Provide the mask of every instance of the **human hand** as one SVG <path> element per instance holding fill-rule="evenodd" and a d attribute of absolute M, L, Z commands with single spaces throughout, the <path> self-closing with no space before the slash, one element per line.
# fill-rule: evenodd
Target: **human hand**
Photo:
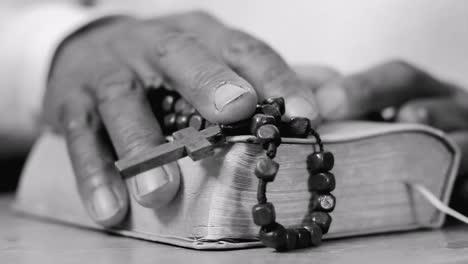
<path fill-rule="evenodd" d="M 468 203 L 468 181 L 466 177 L 468 173 L 468 92 L 451 84 L 438 79 L 426 72 L 402 61 L 395 61 L 379 65 L 365 71 L 351 75 L 337 78 L 321 86 L 316 92 L 316 97 L 322 117 L 327 120 L 354 119 L 364 118 L 369 112 L 381 111 L 388 107 L 396 107 L 395 122 L 407 122 L 425 124 L 445 131 L 451 140 L 460 147 L 462 154 L 461 165 L 459 171 L 459 178 L 460 184 L 457 184 L 459 191 L 455 191 L 461 200 Z"/>
<path fill-rule="evenodd" d="M 58 52 L 52 69 L 44 103 L 44 117 L 49 124 L 65 136 L 80 196 L 92 219 L 105 226 L 117 225 L 125 216 L 128 208 L 128 195 L 125 184 L 114 167 L 114 162 L 117 158 L 145 151 L 165 141 L 161 129 L 151 111 L 145 90 L 150 86 L 159 86 L 163 81 L 170 87 L 176 90 L 208 120 L 214 123 L 230 123 L 247 118 L 254 112 L 257 102 L 265 98 L 281 96 L 285 98 L 287 110 L 286 116 L 308 116 L 315 125 L 319 120 L 312 91 L 303 83 L 279 55 L 265 43 L 243 32 L 226 27 L 214 18 L 203 13 L 188 13 L 149 20 L 120 19 L 102 22 L 79 32 L 66 41 Z M 134 177 L 129 191 L 142 206 L 156 208 L 168 203 L 178 191 L 180 177 L 177 165 L 174 163 L 145 172 Z"/>

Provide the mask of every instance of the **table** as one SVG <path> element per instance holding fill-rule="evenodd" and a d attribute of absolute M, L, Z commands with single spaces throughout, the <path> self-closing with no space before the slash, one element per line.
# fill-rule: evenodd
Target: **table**
<path fill-rule="evenodd" d="M 328 240 L 321 247 L 301 250 L 285 253 L 277 253 L 270 249 L 264 248 L 224 251 L 199 251 L 139 240 L 121 237 L 101 232 L 27 218 L 16 214 L 8 207 L 13 199 L 12 195 L 0 195 L 0 264 L 21 263 L 46 264 L 51 263 L 75 263 L 79 264 L 96 263 L 128 264 L 137 263 L 184 263 L 225 264 L 233 263 L 237 264 L 256 263 L 306 263 L 311 264 L 328 263 L 332 264 L 347 263 L 377 263 L 381 264 L 390 263 L 394 264 L 415 263 L 431 264 L 436 263 L 468 263 L 468 226 L 458 225 L 451 225 L 441 230 L 430 230 L 389 234 L 346 239 Z"/>

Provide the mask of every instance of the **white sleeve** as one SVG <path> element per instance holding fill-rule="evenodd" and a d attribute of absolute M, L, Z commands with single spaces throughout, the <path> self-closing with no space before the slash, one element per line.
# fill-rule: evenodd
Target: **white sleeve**
<path fill-rule="evenodd" d="M 0 136 L 13 136 L 17 137 L 34 135 L 36 130 L 41 110 L 42 98 L 47 84 L 47 80 L 54 54 L 62 41 L 82 27 L 97 20 L 114 16 L 119 16 L 114 12 L 107 12 L 100 10 L 92 10 L 75 5 L 63 3 L 54 3 L 46 4 L 42 3 L 35 6 L 10 8 L 4 8 L 0 6 Z"/>

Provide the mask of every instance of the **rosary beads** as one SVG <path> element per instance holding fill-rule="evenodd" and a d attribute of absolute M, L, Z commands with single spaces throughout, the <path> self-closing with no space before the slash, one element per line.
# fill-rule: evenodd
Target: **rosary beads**
<path fill-rule="evenodd" d="M 259 104 L 253 117 L 247 120 L 227 125 L 220 125 L 222 136 L 243 135 L 249 134 L 255 136 L 265 152 L 265 156 L 257 160 L 254 173 L 258 179 L 257 204 L 252 207 L 253 222 L 260 227 L 259 238 L 263 245 L 274 248 L 278 251 L 285 251 L 313 246 L 320 246 L 323 234 L 328 232 L 332 219 L 329 213 L 335 208 L 336 198 L 330 193 L 335 187 L 335 177 L 330 171 L 334 165 L 334 157 L 332 153 L 325 150 L 319 134 L 311 127 L 308 119 L 301 117 L 292 117 L 285 121 L 281 119 L 285 112 L 284 98 L 269 98 Z M 267 184 L 273 182 L 279 170 L 280 165 L 274 161 L 282 137 L 305 138 L 311 135 L 315 137 L 318 150 L 307 156 L 307 169 L 309 173 L 308 186 L 311 197 L 307 215 L 299 226 L 287 228 L 276 222 L 276 214 L 274 205 L 267 200 Z M 199 130 L 215 125 L 202 118 L 190 104 L 173 92 L 165 91 L 165 95 L 161 97 L 156 117 L 164 124 L 163 130 L 167 135 L 190 126 Z M 165 114 L 160 116 L 160 111 Z"/>

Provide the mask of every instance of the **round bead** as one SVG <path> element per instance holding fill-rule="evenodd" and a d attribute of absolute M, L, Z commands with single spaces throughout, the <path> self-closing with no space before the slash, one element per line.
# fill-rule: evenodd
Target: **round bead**
<path fill-rule="evenodd" d="M 310 215 L 310 220 L 314 223 L 315 223 L 322 229 L 322 233 L 325 234 L 327 233 L 331 224 L 332 220 L 331 216 L 327 213 L 325 212 L 315 211 L 317 212 L 312 212 Z"/>
<path fill-rule="evenodd" d="M 176 129 L 179 130 L 187 127 L 188 125 L 188 117 L 184 115 L 177 115 L 176 120 Z"/>
<path fill-rule="evenodd" d="M 266 226 L 275 223 L 276 217 L 275 211 L 274 207 L 272 203 L 266 202 L 268 203 L 260 204 L 256 204 L 252 209 L 252 213 L 253 219 L 255 224 L 261 226 Z"/>
<path fill-rule="evenodd" d="M 312 174 L 320 172 L 327 172 L 331 170 L 333 168 L 334 164 L 334 157 L 332 153 L 327 151 L 318 151 L 320 152 L 315 152 L 311 154 L 307 157 L 307 167 L 308 171 Z"/>
<path fill-rule="evenodd" d="M 174 106 L 174 111 L 179 114 L 186 115 L 188 116 L 195 113 L 196 111 L 194 107 L 188 103 L 185 99 L 181 98 L 179 98 L 176 102 Z"/>
<path fill-rule="evenodd" d="M 260 241 L 267 247 L 278 249 L 284 248 L 287 242 L 286 230 L 281 224 L 275 223 L 271 225 L 266 227 L 263 227 L 260 229 L 259 236 Z"/>
<path fill-rule="evenodd" d="M 263 180 L 267 182 L 270 182 L 274 181 L 276 175 L 279 169 L 279 164 L 273 160 L 269 158 L 262 158 L 257 161 L 255 170 L 255 174 L 258 178 Z"/>
<path fill-rule="evenodd" d="M 266 105 L 262 105 L 262 113 L 266 115 L 273 116 L 277 122 L 279 122 L 281 121 L 281 117 L 282 115 L 280 111 L 277 106 L 268 104 L 264 104 Z"/>
<path fill-rule="evenodd" d="M 205 123 L 205 119 L 203 119 L 200 115 L 196 114 L 194 114 L 190 116 L 189 121 L 189 126 L 195 128 L 197 130 L 202 130 L 204 127 Z"/>
<path fill-rule="evenodd" d="M 271 124 L 267 124 L 258 128 L 256 135 L 259 140 L 264 146 L 271 142 L 278 146 L 281 142 L 280 132 L 279 131 L 277 127 Z"/>
<path fill-rule="evenodd" d="M 282 116 L 285 112 L 285 102 L 283 97 L 279 97 L 275 98 L 269 98 L 263 101 L 264 104 L 268 104 L 273 105 L 277 107 L 281 114 Z"/>
<path fill-rule="evenodd" d="M 336 199 L 333 195 L 329 194 L 321 194 L 316 197 L 317 203 L 316 211 L 317 210 L 326 212 L 330 212 L 334 210 L 336 203 Z"/>
<path fill-rule="evenodd" d="M 323 237 L 322 229 L 316 224 L 312 224 L 304 226 L 305 229 L 309 231 L 310 235 L 310 240 L 311 246 L 317 246 L 321 245 L 322 241 L 322 235 Z"/>
<path fill-rule="evenodd" d="M 261 114 L 255 114 L 251 120 L 250 131 L 253 135 L 255 135 L 257 131 L 257 129 L 263 125 L 268 124 L 275 124 L 275 118 L 272 116 Z"/>
<path fill-rule="evenodd" d="M 300 228 L 294 228 L 295 233 L 296 231 L 297 237 L 297 243 L 296 248 L 305 248 L 311 246 L 311 236 L 310 232 L 306 229 L 302 227 L 298 227 Z"/>
<path fill-rule="evenodd" d="M 334 190 L 335 188 L 335 178 L 333 174 L 329 172 L 323 172 L 325 173 L 321 173 L 315 174 L 310 176 L 308 180 L 308 187 L 309 191 L 316 191 L 323 192 L 325 191 L 330 192 Z"/>
<path fill-rule="evenodd" d="M 287 132 L 288 136 L 293 137 L 305 138 L 309 135 L 310 127 L 310 123 L 309 119 L 301 117 L 291 117 L 288 122 L 287 126 Z"/>
<path fill-rule="evenodd" d="M 161 106 L 161 107 L 164 112 L 168 113 L 172 111 L 174 107 L 175 99 L 176 98 L 172 95 L 166 95 L 162 101 Z"/>
<path fill-rule="evenodd" d="M 167 115 L 164 117 L 164 126 L 165 130 L 169 131 L 173 131 L 176 127 L 176 114 L 172 113 Z"/>

